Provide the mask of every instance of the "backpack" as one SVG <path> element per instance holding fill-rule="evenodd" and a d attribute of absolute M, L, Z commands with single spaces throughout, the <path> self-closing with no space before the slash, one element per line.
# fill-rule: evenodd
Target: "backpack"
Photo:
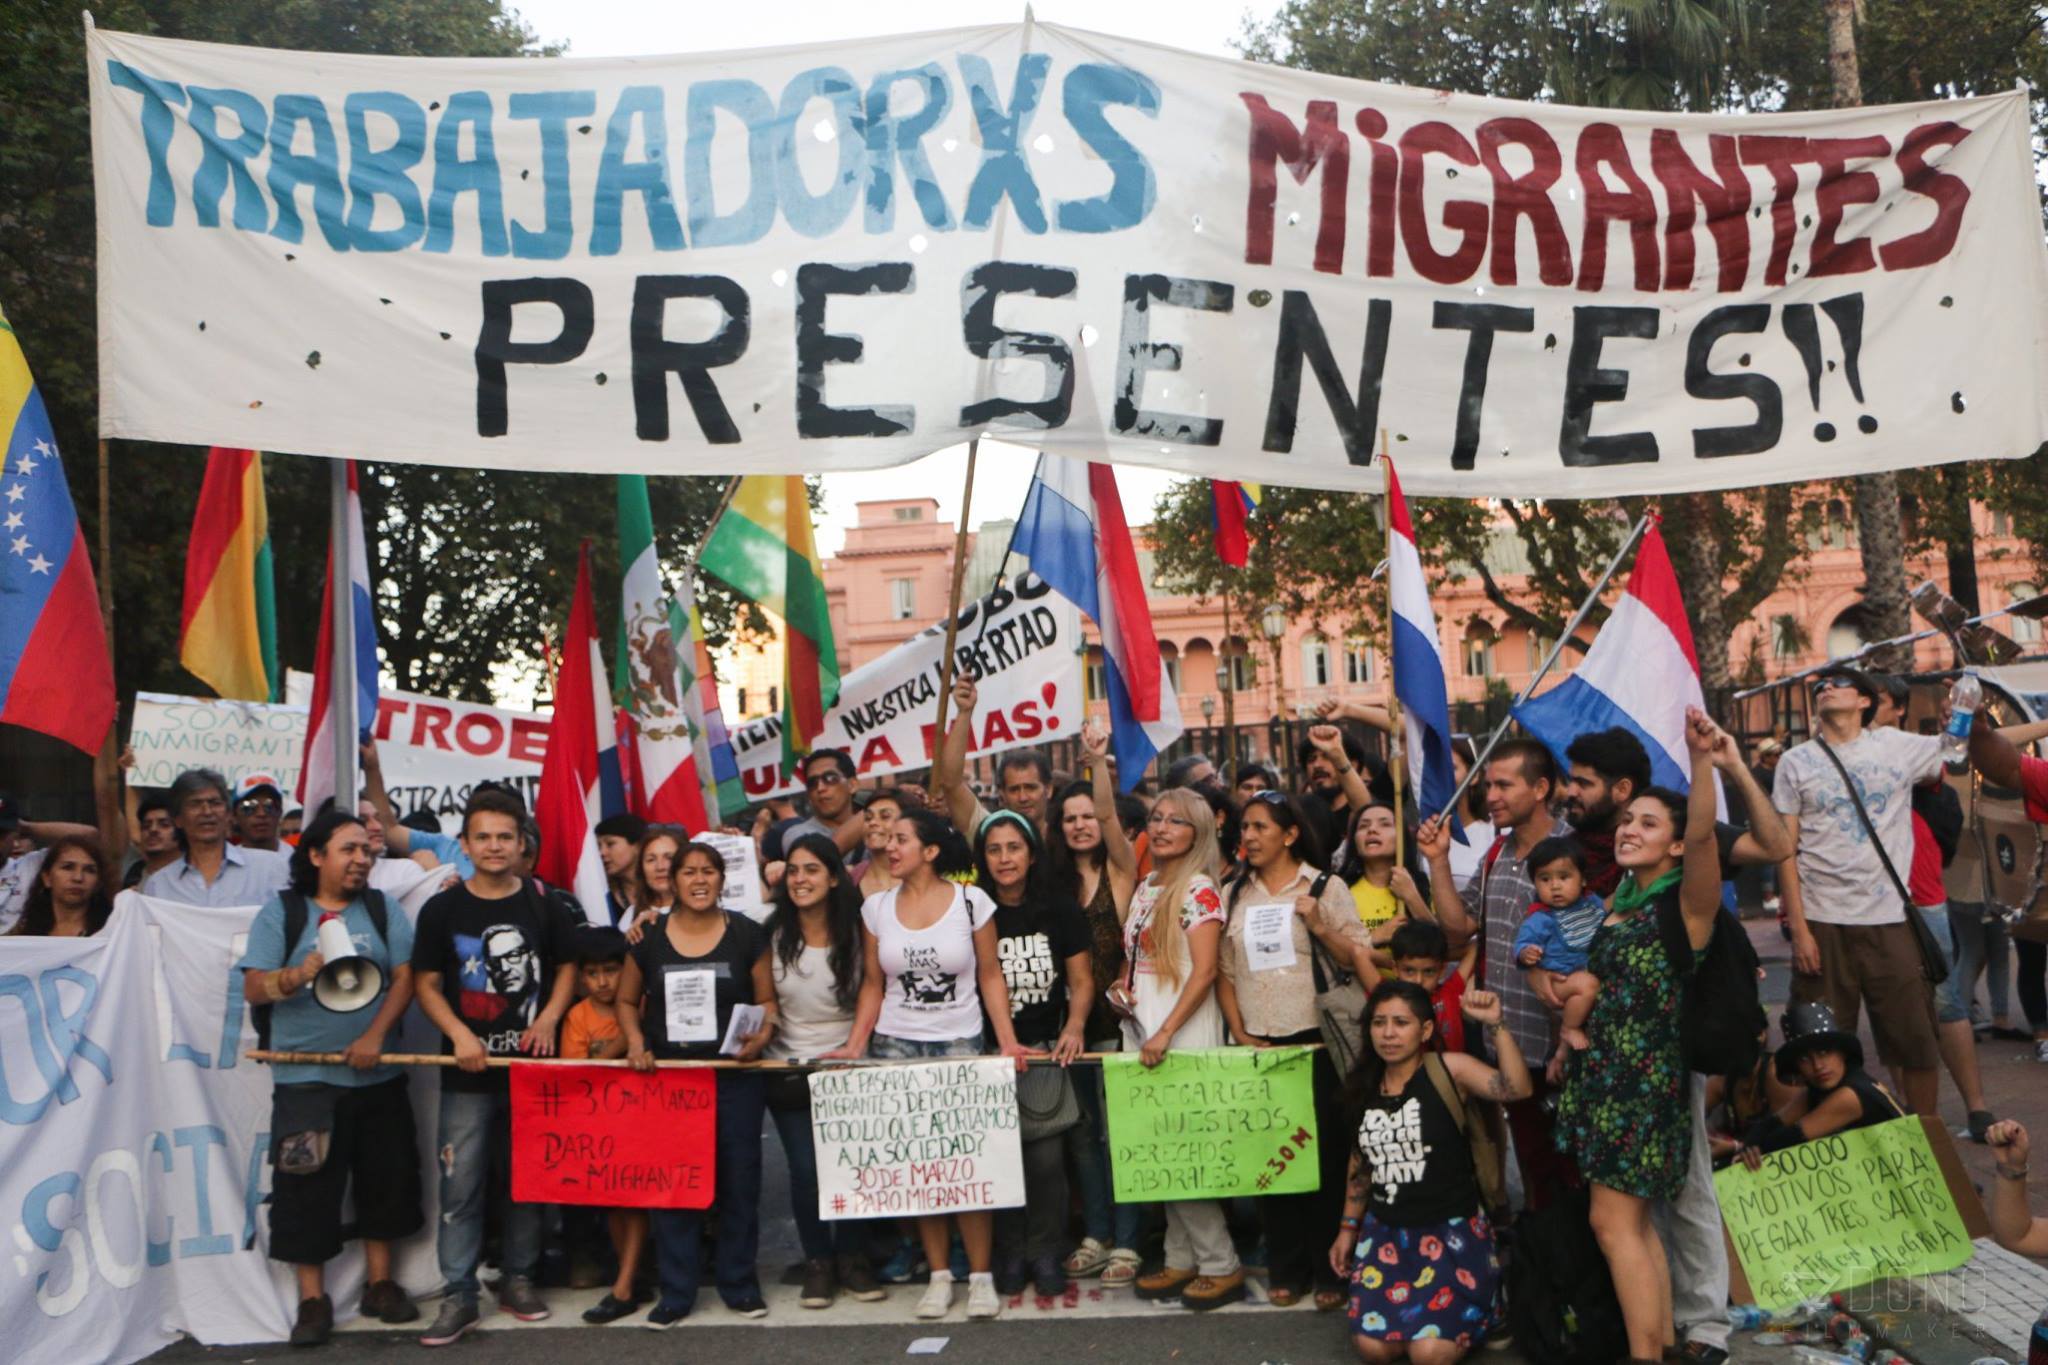
<path fill-rule="evenodd" d="M 1754 1067 L 1767 1020 L 1759 995 L 1759 958 L 1746 932 L 1733 916 L 1717 909 L 1712 936 L 1696 963 L 1685 919 L 1675 897 L 1666 898 L 1655 908 L 1659 933 L 1683 986 L 1680 1007 L 1681 1042 L 1686 1069 L 1709 1075 L 1746 1074 Z"/>
<path fill-rule="evenodd" d="M 1470 1148 L 1483 1206 L 1489 1217 L 1508 1206 L 1502 1155 L 1494 1140 L 1493 1133 L 1479 1102 L 1459 1091 L 1440 1053 L 1425 1052 L 1422 1059 L 1422 1067 Z"/>
<path fill-rule="evenodd" d="M 1959 846 L 1964 822 L 1961 804 L 1955 788 L 1945 781 L 1938 781 L 1913 787 L 1911 793 L 1912 810 L 1924 823 L 1940 851 L 1942 867 L 1946 868 L 1953 862 Z"/>
<path fill-rule="evenodd" d="M 1626 1333 L 1609 1267 L 1590 1226 L 1590 1190 L 1564 1189 L 1547 1207 L 1518 1215 L 1504 1275 L 1507 1303 L 1506 1322 L 1519 1353 L 1534 1365 L 1602 1365 L 1628 1357 Z"/>
<path fill-rule="evenodd" d="M 287 958 L 303 933 L 310 915 L 309 903 L 304 895 L 291 889 L 279 893 L 284 912 L 284 945 Z M 388 915 L 386 901 L 382 892 L 366 888 L 362 895 L 365 907 L 379 941 L 388 946 Z M 249 1012 L 260 1050 L 269 1050 L 273 1004 L 250 1005 Z"/>

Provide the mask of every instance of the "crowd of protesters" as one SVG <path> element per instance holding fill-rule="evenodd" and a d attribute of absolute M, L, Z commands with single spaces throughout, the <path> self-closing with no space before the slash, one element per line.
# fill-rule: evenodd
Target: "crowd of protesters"
<path fill-rule="evenodd" d="M 31 821 L 0 795 L 0 927 L 16 935 L 95 935 L 113 915 L 116 885 L 190 906 L 260 906 L 238 966 L 270 1047 L 343 1056 L 342 1064 L 275 1065 L 269 1253 L 295 1267 L 302 1301 L 292 1340 L 322 1342 L 336 1320 L 323 1269 L 355 1237 L 368 1260 L 359 1313 L 395 1325 L 423 1316 L 393 1273 L 393 1245 L 423 1228 L 415 1116 L 406 1075 L 380 1058 L 410 1008 L 438 1029 L 447 1056 L 436 1112 L 440 1307 L 419 1340 L 445 1346 L 479 1325 L 487 1286 L 499 1311 L 530 1322 L 551 1314 L 541 1286 L 578 1277 L 607 1291 L 583 1318 L 667 1328 L 692 1313 L 705 1272 L 732 1313 L 766 1315 L 758 1265 L 764 1134 L 772 1125 L 786 1160 L 806 1309 L 918 1282 L 917 1317 L 984 1317 L 1027 1288 L 1057 1296 L 1077 1277 L 1200 1312 L 1245 1298 L 1248 1264 L 1264 1264 L 1267 1301 L 1344 1313 L 1360 1357 L 1447 1365 L 1502 1327 L 1502 1218 L 1578 1208 L 1612 1274 L 1629 1359 L 1725 1360 L 1729 1277 L 1712 1167 L 1936 1105 L 1944 1067 L 1962 1096 L 1971 1136 L 2000 1150 L 1993 1225 L 2014 1246 L 2048 1246 L 2023 1205 L 2027 1134 L 1987 1111 L 1974 1059 L 1975 976 L 1989 971 L 1993 1029 L 2006 1029 L 2006 958 L 1981 881 L 1949 895 L 1943 878 L 1960 826 L 1939 737 L 1906 730 L 1903 682 L 1834 666 L 1811 679 L 1813 738 L 1748 754 L 1701 712 L 1687 714 L 1685 788 L 1656 782 L 1644 742 L 1623 727 L 1581 734 L 1559 753 L 1524 737 L 1495 745 L 1457 812 L 1422 822 L 1353 726 L 1394 730 L 1380 707 L 1329 705 L 1296 756 L 1302 789 L 1286 791 L 1274 767 L 1182 757 L 1143 798 L 1119 793 L 1105 731 L 1083 732 L 1084 773 L 1061 774 L 1035 749 L 1000 754 L 987 806 L 966 774 L 975 685 L 964 680 L 928 786 L 864 786 L 848 753 L 820 749 L 801 763 L 804 799 L 763 802 L 748 825 L 768 894 L 759 919 L 722 910 L 726 858 L 684 829 L 614 815 L 595 829 L 610 888 L 598 907 L 534 880 L 539 828 L 511 789 L 478 786 L 449 835 L 429 813 L 398 815 L 369 744 L 360 803 L 301 813 L 274 779 L 185 771 L 163 792 L 122 791 L 120 766 L 101 771 L 101 827 Z M 505 1167 L 509 1056 L 623 1059 L 633 1066 L 716 1057 L 739 1006 L 761 1011 L 738 1059 L 1049 1058 L 1018 1074 L 1025 1205 L 896 1221 L 821 1221 L 807 1091 L 800 1072 L 719 1071 L 713 1206 L 580 1217 L 512 1199 Z M 1075 1059 L 1125 1049 L 1152 1066 L 1173 1050 L 1312 1044 L 1321 1179 L 1315 1191 L 1246 1201 L 1115 1202 L 1100 1074 Z M 1724 882 L 1760 867 L 1793 952 L 1793 998 L 1777 1052 L 1744 1076 L 1694 1075 L 1680 1041 L 1685 975 L 1667 925 L 1704 950 L 1725 917 Z M 1987 782 L 2024 790 L 2031 819 L 2048 820 L 2048 766 L 2019 752 L 2048 727 L 1974 730 L 1969 757 Z M 339 1014 L 312 1001 L 326 919 L 337 919 L 381 983 L 364 1008 Z M 2020 956 L 2019 998 L 2038 1039 L 2048 1039 L 2040 953 Z M 679 1013 L 665 994 L 676 972 L 710 976 L 708 1007 Z M 1325 1000 L 1354 981 L 1364 1007 L 1334 1025 Z M 1921 955 L 1938 949 L 1955 969 L 1937 992 Z M 1878 1066 L 1867 1069 L 1857 1021 L 1866 1012 Z"/>

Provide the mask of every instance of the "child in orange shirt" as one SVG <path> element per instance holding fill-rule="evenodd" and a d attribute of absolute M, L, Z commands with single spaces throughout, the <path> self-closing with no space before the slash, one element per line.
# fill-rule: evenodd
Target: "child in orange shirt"
<path fill-rule="evenodd" d="M 579 978 L 584 997 L 566 1015 L 561 1034 L 561 1055 L 568 1059 L 608 1060 L 625 1056 L 626 1041 L 613 1009 L 626 952 L 624 936 L 614 930 L 585 930 L 579 960 Z M 618 1321 L 644 1306 L 634 1287 L 649 1231 L 648 1215 L 643 1210 L 613 1209 L 608 1216 L 610 1237 L 617 1255 L 618 1271 L 611 1291 L 582 1315 L 585 1321 L 599 1325 Z"/>

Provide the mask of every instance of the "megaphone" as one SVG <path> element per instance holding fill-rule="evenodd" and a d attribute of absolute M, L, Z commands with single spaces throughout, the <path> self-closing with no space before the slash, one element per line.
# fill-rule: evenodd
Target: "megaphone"
<path fill-rule="evenodd" d="M 374 1003 L 384 987 L 384 973 L 377 963 L 358 954 L 342 916 L 328 911 L 319 921 L 316 943 L 325 963 L 313 984 L 312 995 L 317 1003 L 332 1012 L 347 1013 L 358 1011 Z"/>

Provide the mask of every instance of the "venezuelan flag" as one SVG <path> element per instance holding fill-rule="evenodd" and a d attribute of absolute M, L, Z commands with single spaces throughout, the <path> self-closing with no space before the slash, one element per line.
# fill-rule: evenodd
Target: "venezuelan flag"
<path fill-rule="evenodd" d="M 824 715 L 838 699 L 840 680 L 821 564 L 815 547 L 810 510 L 802 476 L 746 476 L 701 549 L 698 566 L 781 620 L 784 627 L 784 767 L 787 772 L 823 729 Z"/>
<path fill-rule="evenodd" d="M 273 565 L 260 452 L 215 447 L 211 452 L 192 527 L 186 564 L 181 631 L 181 663 L 224 698 L 260 701 L 273 699 L 283 680 L 277 661 Z"/>
<path fill-rule="evenodd" d="M 1215 547 L 1221 562 L 1232 567 L 1245 567 L 1248 555 L 1247 515 L 1263 500 L 1262 484 L 1212 479 L 1212 521 Z"/>
<path fill-rule="evenodd" d="M 48 416 L 12 327 L 0 314 L 0 530 L 0 721 L 49 734 L 91 754 L 99 749 L 115 718 L 114 682 L 93 569 L 71 499 Z"/>

